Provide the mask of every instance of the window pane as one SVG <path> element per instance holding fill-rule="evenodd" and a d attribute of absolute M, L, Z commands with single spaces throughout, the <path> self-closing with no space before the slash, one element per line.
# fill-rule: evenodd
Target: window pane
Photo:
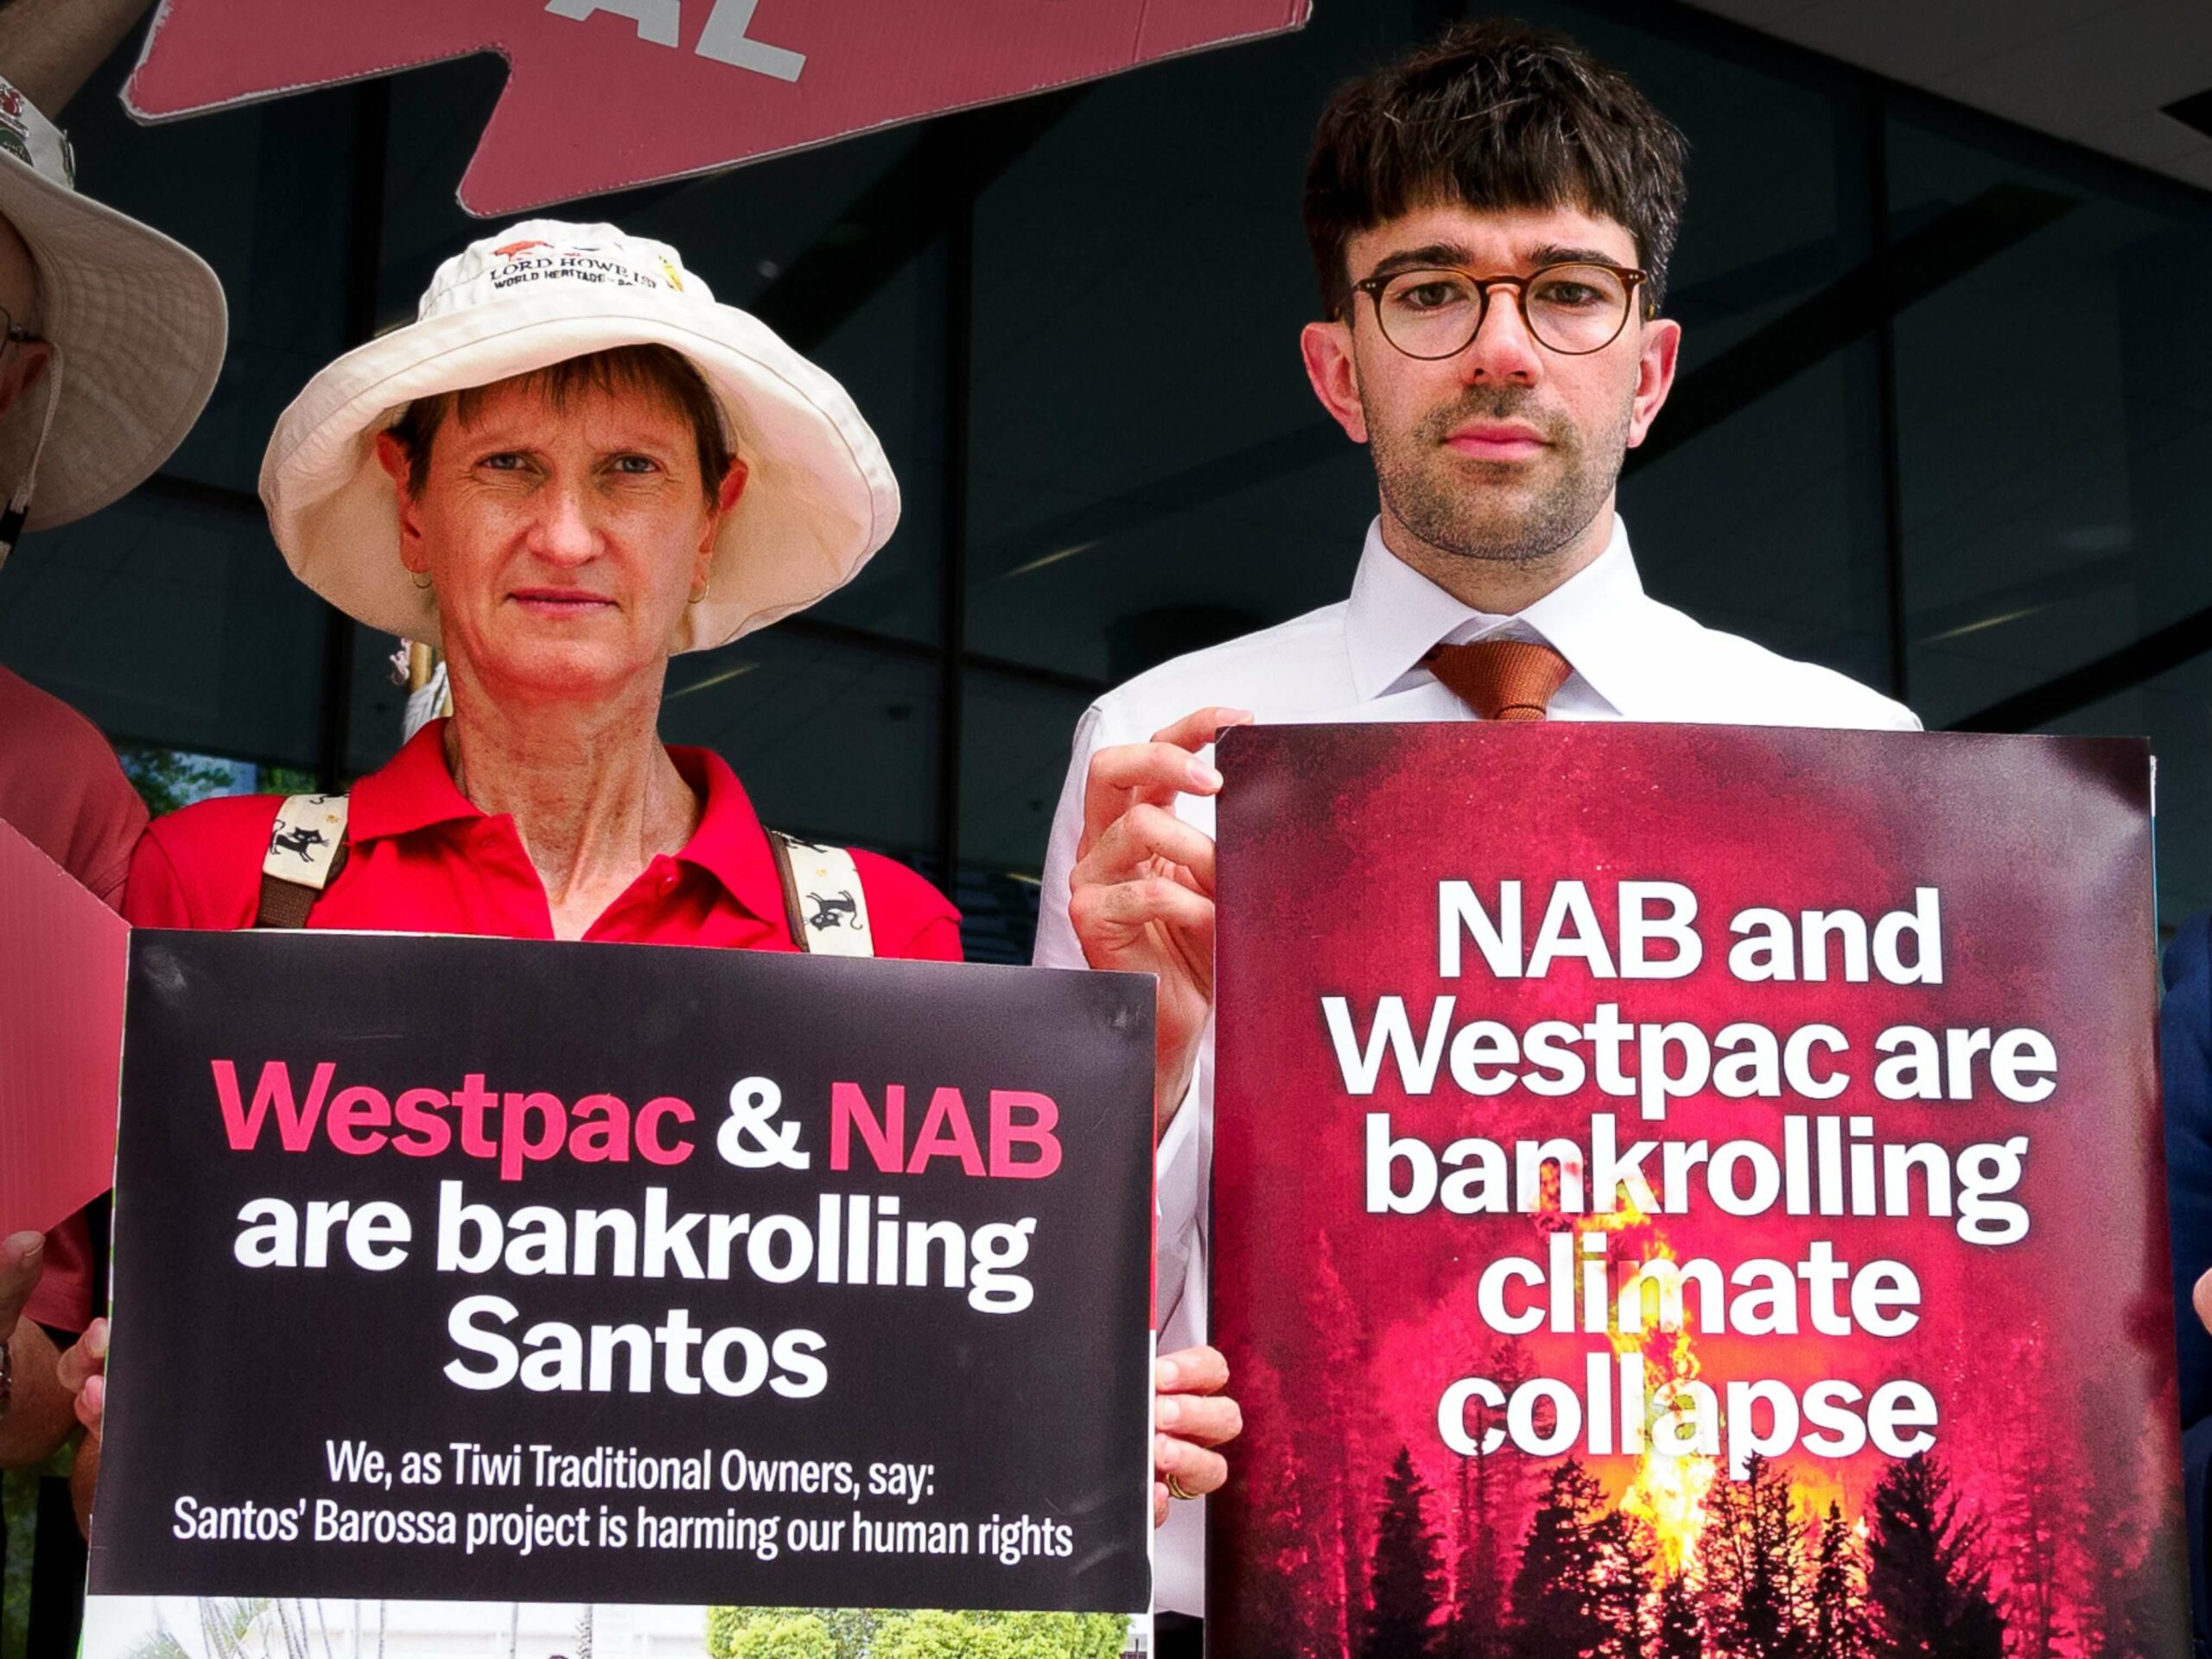
<path fill-rule="evenodd" d="M 149 127 L 133 122 L 121 108 L 118 89 L 138 54 L 136 32 L 67 106 L 66 121 L 78 158 L 79 187 L 87 195 L 174 236 L 207 262 L 221 280 L 228 308 L 229 345 L 222 376 L 207 409 L 164 471 L 251 494 L 276 418 L 316 371 L 342 350 L 349 292 L 348 232 L 359 89 L 329 90 Z"/>
<path fill-rule="evenodd" d="M 305 768 L 318 764 L 327 607 L 291 575 L 258 513 L 142 491 L 86 519 L 28 537 L 0 579 L 0 660 L 73 704 L 112 736 L 192 751 Z"/>
<path fill-rule="evenodd" d="M 1027 962 L 1033 943 L 1038 899 L 1037 877 L 1042 868 L 1049 830 L 1069 765 L 1074 729 L 1090 698 L 1084 693 L 1000 673 L 971 670 L 963 678 L 961 745 L 960 903 L 963 912 L 963 934 L 970 959 Z"/>
<path fill-rule="evenodd" d="M 2203 657 L 2058 719 L 2042 729 L 2076 735 L 2148 734 L 2157 761 L 2157 864 L 2158 917 L 2167 934 L 2185 918 L 2212 907 L 2212 658 Z"/>
<path fill-rule="evenodd" d="M 1899 425 L 1914 702 L 1931 724 L 1955 722 L 2111 652 L 2212 601 L 2212 563 L 2202 556 L 2202 527 L 2212 512 L 2212 474 L 2202 464 L 2212 434 L 2212 316 L 2201 303 L 2158 303 L 2162 284 L 2189 288 L 2212 252 L 2212 206 L 2175 190 L 2171 208 L 2087 185 L 1904 120 L 1891 125 L 1892 194 L 1900 232 L 1948 236 L 1967 268 L 1904 312 L 1897 325 Z"/>
<path fill-rule="evenodd" d="M 716 652 L 681 655 L 671 664 L 660 728 L 667 742 L 714 747 L 735 768 L 764 823 L 771 828 L 886 851 L 911 862 L 936 839 L 938 683 L 935 666 L 911 657 L 823 639 L 791 626 L 779 626 Z"/>
<path fill-rule="evenodd" d="M 1566 5 L 1542 5 L 1532 19 L 1565 29 L 1633 80 L 1690 140 L 1690 193 L 1663 308 L 1685 328 L 1676 384 L 1647 442 L 1625 467 L 1620 505 L 1647 588 L 1704 621 L 1883 688 L 1890 682 L 1874 309 L 1843 303 L 1847 279 L 1864 276 L 1873 251 L 1866 131 L 1852 99 L 1784 73 L 1751 42 L 1671 37 Z"/>
<path fill-rule="evenodd" d="M 984 191 L 976 208 L 967 639 L 976 652 L 1105 681 L 1122 678 L 1166 657 L 1343 598 L 1375 499 L 1366 456 L 1326 420 L 1305 382 L 1296 336 L 1319 308 L 1299 213 L 1300 177 L 1320 101 L 1334 81 L 1411 42 L 1413 7 L 1403 3 L 1320 7 L 1303 33 L 1153 66 L 1089 86 L 1058 123 Z"/>
<path fill-rule="evenodd" d="M 1070 762 L 1072 734 L 1090 698 L 1082 694 L 1004 675 L 971 670 L 963 678 L 960 848 L 963 861 L 1032 876 L 1042 869 L 1047 833 Z"/>

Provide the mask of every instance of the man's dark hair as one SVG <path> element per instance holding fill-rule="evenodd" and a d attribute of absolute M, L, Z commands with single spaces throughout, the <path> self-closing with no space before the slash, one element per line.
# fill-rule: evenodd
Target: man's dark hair
<path fill-rule="evenodd" d="M 610 348 L 570 359 L 513 378 L 537 390 L 556 410 L 587 387 L 607 392 L 640 391 L 684 418 L 692 428 L 706 502 L 713 506 L 734 454 L 723 432 L 719 403 L 699 372 L 688 359 L 669 347 L 652 343 Z M 448 418 L 455 415 L 466 424 L 474 421 L 492 387 L 482 386 L 416 399 L 389 429 L 409 456 L 409 493 L 420 496 L 427 480 L 433 440 Z"/>
<path fill-rule="evenodd" d="M 1658 308 L 1686 196 L 1684 137 L 1625 77 L 1598 62 L 1564 35 L 1503 20 L 1458 25 L 1409 57 L 1339 87 L 1321 116 L 1305 181 L 1304 217 L 1327 315 L 1340 315 L 1352 296 L 1344 251 L 1351 236 L 1432 202 L 1461 202 L 1477 210 L 1568 208 L 1612 219 L 1633 234 L 1651 308 Z"/>

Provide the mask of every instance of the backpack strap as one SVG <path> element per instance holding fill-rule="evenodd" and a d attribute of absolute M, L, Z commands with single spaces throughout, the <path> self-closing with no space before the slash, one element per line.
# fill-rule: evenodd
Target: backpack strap
<path fill-rule="evenodd" d="M 256 928 L 298 929 L 305 926 L 311 906 L 346 864 L 348 800 L 346 795 L 308 794 L 286 798 L 277 810 L 263 870 Z"/>
<path fill-rule="evenodd" d="M 776 830 L 768 833 L 781 880 L 791 937 L 801 951 L 828 956 L 868 957 L 874 956 L 865 894 L 855 861 L 847 849 L 815 843 Z"/>

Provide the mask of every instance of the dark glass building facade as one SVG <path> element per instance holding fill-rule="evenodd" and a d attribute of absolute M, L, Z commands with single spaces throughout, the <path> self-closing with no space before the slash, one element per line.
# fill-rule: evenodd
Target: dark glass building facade
<path fill-rule="evenodd" d="M 1324 417 L 1303 380 L 1295 334 L 1318 308 L 1297 205 L 1313 119 L 1331 86 L 1464 15 L 1454 0 L 1323 0 L 1306 30 L 735 170 L 560 209 L 671 240 L 723 298 L 753 310 L 845 381 L 885 441 L 905 486 L 906 520 L 859 582 L 810 613 L 671 669 L 664 734 L 726 754 L 771 824 L 901 855 L 955 892 L 974 957 L 1026 957 L 1046 835 L 1078 713 L 1099 690 L 1165 658 L 1342 598 L 1375 500 L 1368 459 Z M 1692 140 L 1691 193 L 1669 305 L 1687 327 L 1681 379 L 1650 442 L 1630 458 L 1622 504 L 1648 588 L 1707 620 L 1847 673 L 1910 702 L 1931 728 L 2149 734 L 2160 760 L 2160 906 L 2169 926 L 2212 898 L 2212 316 L 2198 296 L 2212 257 L 2212 199 L 2178 183 L 1972 112 L 1665 0 L 1528 0 L 1518 14 L 1567 30 L 1635 77 Z M 402 700 L 387 664 L 395 643 L 338 617 L 290 577 L 270 539 L 254 486 L 272 423 L 316 368 L 411 311 L 435 264 L 483 232 L 453 193 L 506 72 L 486 56 L 147 129 L 118 104 L 135 38 L 66 111 L 86 191 L 176 235 L 216 267 L 232 305 L 231 356 L 207 414 L 159 477 L 91 520 L 27 540 L 0 578 L 0 661 L 84 709 L 120 743 L 226 759 L 241 785 L 277 772 L 341 787 L 396 747 Z"/>
<path fill-rule="evenodd" d="M 1077 715 L 1100 689 L 1168 656 L 1342 597 L 1375 500 L 1367 459 L 1326 421 L 1304 384 L 1294 335 L 1317 308 L 1297 206 L 1311 124 L 1329 87 L 1461 15 L 1447 0 L 1323 4 L 1306 30 L 735 170 L 560 209 L 672 241 L 724 298 L 755 311 L 845 380 L 892 452 L 908 502 L 899 534 L 853 587 L 798 619 L 671 670 L 664 733 L 726 753 L 772 824 L 885 848 L 950 883 L 966 912 L 972 955 L 1023 956 L 1045 836 Z M 1691 194 L 1669 304 L 1688 331 L 1675 395 L 1625 475 L 1622 503 L 1648 587 L 1702 618 L 1901 696 L 1934 728 L 2150 734 L 2162 760 L 2161 901 L 2169 920 L 2212 902 L 2212 563 L 2199 550 L 2212 476 L 2212 315 L 2182 299 L 2212 247 L 2212 200 L 2184 186 L 1960 109 L 1686 8 L 1608 3 L 1522 7 L 1630 72 L 1692 140 Z M 232 356 L 210 410 L 162 476 L 94 519 L 28 542 L 0 582 L 0 660 L 82 708 L 118 740 L 294 769 L 341 785 L 395 747 L 402 696 L 387 671 L 393 643 L 335 617 L 284 571 L 253 493 L 261 449 L 277 413 L 320 365 L 410 310 L 435 264 L 482 230 L 453 192 L 505 73 L 481 57 L 149 129 L 132 125 L 115 99 L 135 41 L 67 110 L 86 188 L 199 248 L 220 273 L 233 307 Z"/>

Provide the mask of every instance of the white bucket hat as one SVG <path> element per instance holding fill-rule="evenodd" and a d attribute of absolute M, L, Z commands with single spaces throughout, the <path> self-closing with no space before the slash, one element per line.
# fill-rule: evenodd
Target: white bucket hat
<path fill-rule="evenodd" d="M 340 609 L 376 629 L 425 643 L 441 639 L 434 593 L 419 589 L 400 563 L 397 487 L 376 459 L 373 441 L 416 398 L 481 386 L 618 346 L 653 343 L 674 349 L 697 368 L 721 408 L 726 436 L 750 471 L 747 489 L 718 531 L 706 599 L 688 607 L 673 650 L 710 649 L 802 608 L 844 584 L 888 538 L 899 514 L 899 488 L 880 443 L 840 385 L 747 313 L 718 302 L 671 246 L 601 225 L 526 220 L 474 244 L 438 268 L 414 321 L 355 349 L 318 373 L 280 418 L 264 460 L 259 483 L 276 540 L 296 575 Z"/>
<path fill-rule="evenodd" d="M 0 214 L 14 226 L 34 258 L 41 290 L 40 336 L 54 348 L 47 378 L 0 419 L 0 494 L 30 495 L 23 529 L 49 528 L 88 515 L 126 493 L 156 469 L 184 438 L 213 389 L 224 356 L 227 323 L 223 291 L 213 270 L 192 251 L 149 227 L 76 193 L 68 141 L 18 90 L 0 79 Z"/>

